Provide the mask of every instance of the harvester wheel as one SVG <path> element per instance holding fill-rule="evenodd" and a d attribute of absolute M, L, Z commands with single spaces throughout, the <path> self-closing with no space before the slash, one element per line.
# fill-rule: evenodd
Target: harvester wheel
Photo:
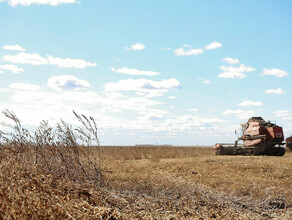
<path fill-rule="evenodd" d="M 284 156 L 285 152 L 285 149 L 282 147 L 278 147 L 278 152 L 277 156 Z"/>

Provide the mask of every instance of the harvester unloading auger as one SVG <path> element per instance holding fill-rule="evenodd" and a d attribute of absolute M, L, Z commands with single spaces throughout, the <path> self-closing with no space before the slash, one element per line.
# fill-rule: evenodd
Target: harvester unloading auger
<path fill-rule="evenodd" d="M 263 118 L 259 117 L 251 117 L 247 123 L 241 124 L 242 128 L 242 136 L 236 140 L 234 144 L 227 144 L 219 143 L 215 145 L 216 155 L 259 155 L 282 156 L 285 154 L 285 149 L 281 146 L 286 144 L 282 141 L 284 141 L 284 137 L 282 127 L 276 125 L 270 122 L 271 121 L 266 122 Z M 238 144 L 238 141 L 243 141 L 243 144 Z"/>

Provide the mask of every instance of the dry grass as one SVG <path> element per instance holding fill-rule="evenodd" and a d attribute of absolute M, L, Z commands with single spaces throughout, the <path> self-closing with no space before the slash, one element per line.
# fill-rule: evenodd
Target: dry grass
<path fill-rule="evenodd" d="M 132 219 L 208 219 L 212 218 L 225 219 L 291 219 L 292 207 L 291 182 L 292 176 L 291 163 L 292 153 L 288 152 L 284 157 L 220 156 L 214 156 L 212 148 L 170 147 L 139 147 L 139 151 L 134 147 L 102 147 L 103 156 L 102 171 L 105 185 L 102 187 L 94 183 L 91 178 L 86 177 L 74 179 L 67 175 L 59 176 L 59 172 L 55 172 L 39 168 L 37 164 L 25 158 L 29 154 L 29 150 L 21 153 L 13 151 L 10 147 L 1 147 L 0 178 L 0 216 L 5 219 L 39 219 L 43 218 L 72 219 L 97 219 L 101 218 Z M 82 151 L 94 157 L 99 155 L 97 149 L 91 148 L 82 148 Z"/>
<path fill-rule="evenodd" d="M 158 191 L 180 195 L 178 198 L 170 202 L 173 204 L 178 203 L 183 205 L 181 212 L 189 212 L 196 216 L 203 216 L 203 218 L 208 218 L 208 214 L 213 213 L 216 217 L 233 218 L 237 217 L 254 219 L 261 218 L 268 218 L 291 219 L 292 215 L 292 168 L 292 153 L 288 151 L 284 157 L 252 156 L 215 156 L 212 148 L 176 147 L 145 147 L 140 149 L 139 155 L 143 154 L 145 159 L 135 159 L 129 160 L 129 156 L 114 161 L 110 156 L 104 162 L 104 175 L 105 181 L 109 188 L 129 191 L 144 192 Z M 135 152 L 131 147 L 125 148 L 117 148 L 112 147 L 102 149 L 106 152 L 108 151 L 115 155 L 119 152 L 124 150 L 123 155 L 127 155 Z M 196 210 L 202 208 L 199 203 L 198 207 L 192 205 L 199 200 L 209 207 L 201 213 Z M 135 154 L 130 157 L 136 158 Z M 152 156 L 149 152 L 153 152 Z M 181 217 L 180 214 L 176 217 Z"/>
<path fill-rule="evenodd" d="M 68 129 L 63 123 L 63 131 L 69 132 L 61 145 L 51 139 L 50 145 L 44 138 L 39 138 L 37 143 L 23 137 L 19 139 L 6 139 L 6 144 L 0 146 L 0 219 L 214 219 L 292 219 L 292 153 L 288 151 L 284 157 L 252 156 L 215 156 L 212 148 L 203 147 L 164 147 L 160 146 L 112 147 L 80 147 L 76 141 L 66 145 L 76 134 L 74 129 Z M 20 130 L 23 134 L 27 132 Z"/>

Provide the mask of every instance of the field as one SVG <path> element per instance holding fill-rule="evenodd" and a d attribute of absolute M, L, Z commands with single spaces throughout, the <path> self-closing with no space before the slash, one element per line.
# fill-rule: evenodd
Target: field
<path fill-rule="evenodd" d="M 45 145 L 40 149 L 29 147 L 13 147 L 2 144 L 0 152 L 0 219 L 214 219 L 292 219 L 292 154 L 287 148 L 285 157 L 251 156 L 215 156 L 212 148 L 204 147 L 141 146 L 129 147 L 121 147 L 105 146 L 100 149 L 92 147 L 78 147 L 60 151 Z M 71 155 L 78 155 L 77 159 Z"/>
<path fill-rule="evenodd" d="M 2 113 L 13 123 L 1 123 L 10 129 L 9 133 L 0 131 L 0 219 L 179 219 L 292 219 L 292 152 L 288 151 L 284 157 L 254 156 L 215 156 L 212 147 L 160 146 L 100 146 L 97 131 L 97 126 L 93 118 L 82 115 L 74 114 L 80 123 L 80 127 L 73 127 L 61 120 L 54 129 L 45 121 L 41 122 L 39 127 L 33 132 L 24 128 L 14 113 L 7 110 Z"/>

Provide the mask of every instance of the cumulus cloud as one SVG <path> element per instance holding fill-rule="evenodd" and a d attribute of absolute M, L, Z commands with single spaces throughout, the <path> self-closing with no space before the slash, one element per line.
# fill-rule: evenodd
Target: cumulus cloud
<path fill-rule="evenodd" d="M 18 64 L 22 64 L 41 65 L 45 65 L 49 64 L 51 65 L 55 65 L 61 68 L 74 68 L 79 69 L 97 65 L 96 63 L 92 63 L 81 59 L 61 58 L 55 57 L 48 55 L 47 54 L 47 58 L 45 58 L 36 53 L 29 53 L 21 52 L 15 55 L 6 55 L 1 59 L 4 61 L 13 63 Z"/>
<path fill-rule="evenodd" d="M 40 54 L 34 53 L 27 53 L 21 52 L 21 53 L 14 55 L 5 55 L 2 59 L 3 61 L 10 62 L 17 64 L 26 64 L 37 65 L 41 65 L 48 64 L 48 61 L 44 58 L 39 55 Z"/>
<path fill-rule="evenodd" d="M 229 109 L 225 111 L 224 110 L 223 115 L 233 115 L 239 119 L 243 119 L 244 120 L 249 118 L 253 116 L 254 116 L 255 112 L 253 111 L 236 110 L 233 110 Z"/>
<path fill-rule="evenodd" d="M 209 80 L 203 80 L 202 82 L 205 84 L 211 84 L 211 81 Z"/>
<path fill-rule="evenodd" d="M 87 81 L 83 80 L 71 75 L 63 75 L 59 76 L 54 76 L 48 79 L 48 87 L 55 90 L 78 90 L 88 88 L 90 87 L 90 85 Z"/>
<path fill-rule="evenodd" d="M 4 73 L 2 72 L 4 71 L 0 70 L 0 74 Z"/>
<path fill-rule="evenodd" d="M 288 74 L 286 71 L 275 68 L 272 68 L 268 69 L 264 69 L 262 73 L 260 74 L 261 76 L 266 75 L 274 76 L 278 78 L 281 78 L 289 76 L 289 72 Z"/>
<path fill-rule="evenodd" d="M 292 115 L 289 110 L 277 110 L 279 111 L 275 111 L 274 113 L 276 117 L 285 117 L 292 116 Z"/>
<path fill-rule="evenodd" d="M 231 58 L 226 57 L 228 58 L 224 58 L 221 60 L 229 64 L 237 64 L 241 62 L 237 59 Z"/>
<path fill-rule="evenodd" d="M 285 121 L 292 121 L 292 113 L 288 110 L 278 110 L 280 111 L 275 111 L 274 113 L 276 117 L 283 117 L 281 118 Z"/>
<path fill-rule="evenodd" d="M 162 50 L 167 51 L 172 50 L 172 48 L 170 47 L 164 47 L 166 48 L 162 48 Z"/>
<path fill-rule="evenodd" d="M 45 88 L 34 87 L 32 84 L 28 85 L 10 85 L 10 92 L 13 92 L 12 99 L 13 103 L 8 106 L 2 102 L 0 104 L 0 109 L 8 108 L 13 110 L 22 119 L 24 125 L 36 125 L 43 119 L 49 119 L 51 123 L 56 123 L 61 118 L 74 124 L 74 119 L 72 116 L 72 109 L 83 114 L 92 116 L 97 120 L 103 134 L 110 135 L 114 132 L 121 132 L 130 133 L 134 131 L 140 133 L 153 137 L 153 132 L 159 132 L 155 135 L 159 136 L 183 134 L 184 136 L 189 135 L 209 137 L 216 135 L 223 135 L 221 123 L 225 123 L 225 121 L 219 118 L 210 117 L 202 117 L 197 114 L 192 113 L 184 115 L 169 115 L 167 110 L 158 108 L 166 104 L 146 97 L 133 96 L 128 93 L 122 94 L 115 91 L 105 91 L 99 93 L 87 90 L 83 91 L 77 90 L 60 90 L 59 87 L 67 83 L 57 83 L 57 90 L 48 90 Z M 121 113 L 127 115 L 126 117 L 120 117 Z M 169 88 L 169 86 L 165 86 L 162 88 Z M 67 80 L 59 80 L 63 82 Z"/>
<path fill-rule="evenodd" d="M 96 63 L 92 63 L 81 59 L 61 58 L 53 57 L 49 55 L 48 54 L 47 59 L 48 63 L 54 65 L 55 65 L 62 68 L 74 68 L 79 69 L 97 65 Z"/>
<path fill-rule="evenodd" d="M 207 50 L 216 49 L 222 47 L 222 44 L 219 42 L 214 42 L 210 43 L 210 44 L 205 46 L 206 51 Z"/>
<path fill-rule="evenodd" d="M 245 64 L 241 64 L 237 67 L 231 66 L 221 66 L 219 67 L 223 72 L 219 74 L 218 75 L 219 78 L 223 78 L 228 79 L 226 78 L 235 79 L 242 79 L 246 77 L 246 73 L 255 71 L 255 69 L 251 67 L 247 66 L 243 65 Z"/>
<path fill-rule="evenodd" d="M 23 72 L 25 71 L 23 69 L 11 64 L 3 64 L 5 65 L 0 65 L 0 69 L 7 70 L 8 70 L 16 74 Z"/>
<path fill-rule="evenodd" d="M 10 88 L 18 90 L 28 90 L 33 91 L 40 90 L 40 86 L 32 84 L 24 83 L 13 83 L 9 85 L 9 89 Z"/>
<path fill-rule="evenodd" d="M 241 79 L 246 78 L 246 74 L 239 72 L 224 72 L 220 74 L 218 74 L 219 79 L 220 78 L 223 78 L 228 79 L 226 78 L 235 79 Z"/>
<path fill-rule="evenodd" d="M 176 133 L 179 132 L 184 132 L 193 133 L 197 135 L 201 134 L 203 132 L 198 132 L 198 130 L 213 130 L 215 125 L 218 124 L 224 123 L 227 121 L 217 118 L 204 118 L 197 115 L 192 115 L 187 114 L 183 115 L 180 115 L 175 118 L 167 119 L 164 123 L 160 123 L 161 127 L 158 129 L 166 130 L 170 132 Z"/>
<path fill-rule="evenodd" d="M 187 47 L 185 48 L 189 47 L 189 48 L 193 46 L 188 44 L 183 44 L 182 47 Z"/>
<path fill-rule="evenodd" d="M 178 48 L 174 50 L 175 55 L 178 56 L 187 56 L 198 55 L 203 53 L 203 50 L 201 49 L 186 49 L 182 47 L 180 48 Z"/>
<path fill-rule="evenodd" d="M 24 124 L 37 125 L 41 120 L 50 118 L 50 121 L 56 122 L 61 118 L 71 123 L 75 123 L 72 117 L 72 109 L 78 112 L 81 112 L 86 115 L 91 115 L 99 122 L 98 124 L 104 132 L 108 131 L 108 135 L 115 131 L 120 132 L 123 130 L 128 133 L 132 131 L 145 133 L 150 132 L 165 132 L 170 132 L 174 134 L 181 132 L 190 134 L 195 131 L 205 131 L 209 133 L 208 138 L 219 122 L 224 124 L 224 120 L 216 118 L 204 118 L 197 115 L 179 115 L 168 117 L 168 111 L 156 108 L 164 103 L 143 97 L 123 96 L 116 94 L 108 93 L 100 94 L 89 91 L 77 91 L 67 90 L 57 91 L 47 90 L 43 89 L 36 91 L 15 91 L 12 99 L 14 102 L 13 109 L 16 109 L 16 114 L 22 119 L 24 119 Z M 121 110 L 124 114 L 128 113 L 128 117 L 120 117 Z M 0 102 L 0 109 L 7 108 L 7 106 Z"/>
<path fill-rule="evenodd" d="M 7 45 L 3 46 L 4 51 L 5 50 L 18 51 L 25 51 L 25 49 L 19 45 Z"/>
<path fill-rule="evenodd" d="M 201 77 L 196 78 L 202 82 L 202 83 L 207 84 L 211 84 L 211 81 L 203 78 Z"/>
<path fill-rule="evenodd" d="M 151 114 L 146 114 L 142 116 L 139 117 L 139 120 L 144 121 L 162 121 L 160 120 L 164 119 L 164 114 L 153 114 L 149 113 Z"/>
<path fill-rule="evenodd" d="M 279 88 L 277 89 L 268 89 L 264 91 L 264 93 L 269 94 L 285 94 L 285 91 L 283 89 Z"/>
<path fill-rule="evenodd" d="M 142 50 L 146 49 L 145 45 L 141 43 L 136 43 L 130 46 L 131 47 L 126 47 L 127 50 Z"/>
<path fill-rule="evenodd" d="M 115 69 L 117 68 L 112 67 L 111 69 L 113 72 L 122 73 L 120 74 L 134 75 L 138 75 L 153 76 L 161 74 L 159 72 L 149 71 L 145 71 L 134 69 L 130 69 L 126 67 Z"/>
<path fill-rule="evenodd" d="M 45 5 L 57 6 L 62 4 L 77 3 L 79 2 L 76 0 L 6 0 L 7 1 L 9 5 L 14 6 L 20 5 L 23 6 L 28 6 L 32 4 L 42 5 L 47 4 Z M 1 0 L 4 1 L 6 1 L 5 0 Z"/>
<path fill-rule="evenodd" d="M 225 72 L 251 72 L 255 71 L 255 69 L 251 67 L 245 66 L 244 64 L 240 64 L 240 66 L 239 67 L 229 66 L 230 67 L 224 66 L 222 66 L 219 68 Z"/>
<path fill-rule="evenodd" d="M 248 100 L 244 101 L 237 105 L 240 106 L 244 107 L 255 106 L 261 106 L 264 104 L 262 102 L 256 101 L 251 101 Z"/>
<path fill-rule="evenodd" d="M 117 82 L 116 83 L 112 82 L 105 84 L 105 87 L 106 91 L 124 91 L 143 90 L 167 90 L 181 87 L 181 84 L 175 78 L 169 79 L 165 79 L 161 81 L 154 81 L 142 78 L 141 78 L 137 80 L 131 79 L 121 80 Z"/>
<path fill-rule="evenodd" d="M 132 79 L 121 80 L 117 82 L 110 82 L 105 84 L 105 91 L 109 92 L 118 91 L 136 91 L 136 94 L 141 95 L 148 95 L 148 97 L 150 97 L 159 96 L 168 91 L 172 89 L 181 88 L 181 83 L 174 78 L 170 79 L 165 79 L 161 81 L 155 81 L 142 78 L 136 80 Z"/>
<path fill-rule="evenodd" d="M 175 99 L 177 97 L 175 96 L 168 96 L 168 99 Z"/>

